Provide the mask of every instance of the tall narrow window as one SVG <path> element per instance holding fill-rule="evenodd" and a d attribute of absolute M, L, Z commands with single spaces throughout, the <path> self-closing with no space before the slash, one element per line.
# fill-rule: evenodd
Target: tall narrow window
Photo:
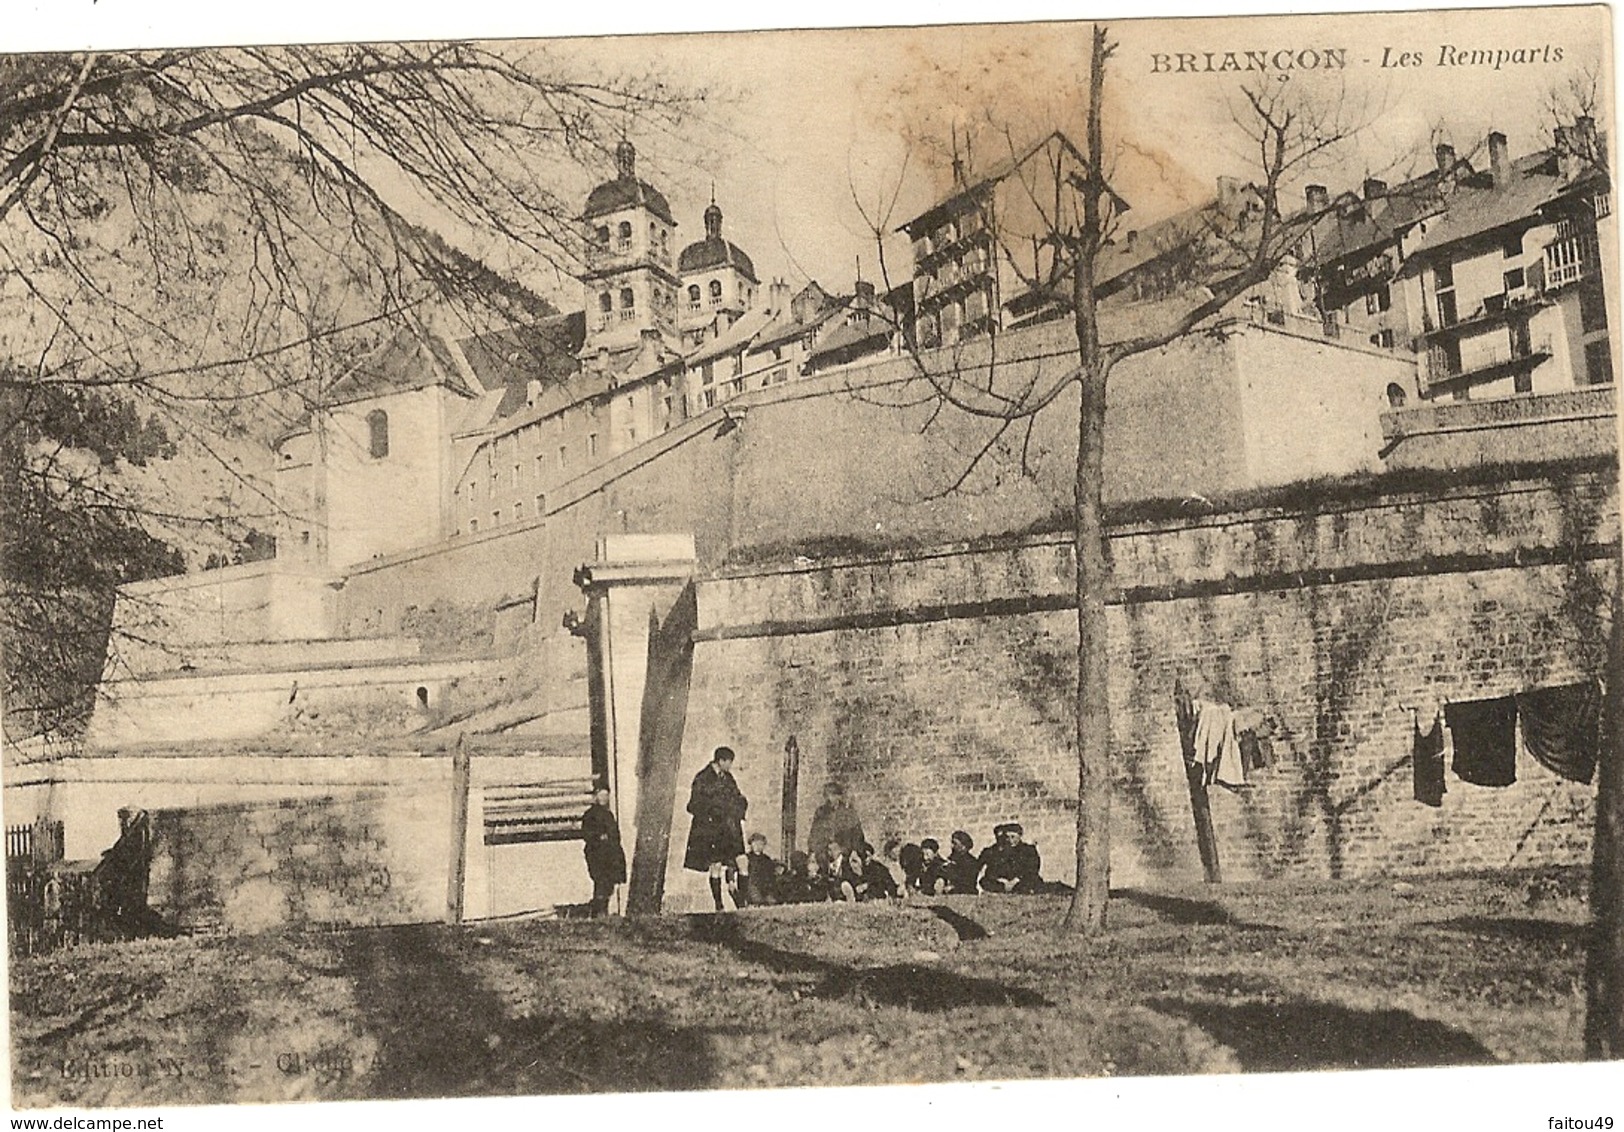
<path fill-rule="evenodd" d="M 389 453 L 389 434 L 387 414 L 382 410 L 375 410 L 366 417 L 369 436 L 369 450 L 372 458 L 379 459 L 387 457 Z"/>

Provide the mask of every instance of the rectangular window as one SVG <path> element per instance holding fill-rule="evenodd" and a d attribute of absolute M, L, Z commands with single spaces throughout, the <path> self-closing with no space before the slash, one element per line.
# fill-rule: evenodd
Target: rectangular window
<path fill-rule="evenodd" d="M 1453 291 L 1439 292 L 1437 297 L 1439 312 L 1440 325 L 1445 327 L 1453 325 L 1457 322 L 1456 296 Z"/>
<path fill-rule="evenodd" d="M 520 465 L 516 463 L 512 467 L 511 471 L 510 488 L 516 489 L 518 487 L 520 475 Z"/>
<path fill-rule="evenodd" d="M 709 384 L 713 382 L 714 376 L 713 362 L 707 360 L 702 367 L 702 383 Z"/>
<path fill-rule="evenodd" d="M 492 526 L 496 526 L 500 525 L 502 517 L 500 509 L 492 512 L 491 520 Z"/>
<path fill-rule="evenodd" d="M 477 533 L 479 529 L 479 523 L 477 518 L 470 518 L 469 523 L 469 529 L 470 533 Z"/>
<path fill-rule="evenodd" d="M 563 470 L 567 465 L 567 446 L 560 446 L 558 450 L 558 467 Z"/>
<path fill-rule="evenodd" d="M 1434 271 L 1435 281 L 1435 289 L 1439 291 L 1453 288 L 1454 284 L 1452 264 L 1447 262 L 1438 264 Z"/>
<path fill-rule="evenodd" d="M 1524 269 L 1518 268 L 1504 272 L 1503 276 L 1504 290 L 1508 293 L 1522 290 L 1526 284 L 1526 277 Z"/>
<path fill-rule="evenodd" d="M 515 522 L 522 522 L 524 514 L 524 506 L 522 502 L 515 502 L 513 510 L 514 518 Z"/>
<path fill-rule="evenodd" d="M 545 497 L 543 494 L 538 494 L 535 498 L 535 512 L 538 518 L 545 514 L 545 507 L 544 503 Z"/>
<path fill-rule="evenodd" d="M 596 457 L 598 449 L 598 434 L 594 432 L 589 434 L 587 441 L 587 454 L 589 458 Z"/>
<path fill-rule="evenodd" d="M 1524 235 L 1521 231 L 1507 236 L 1503 246 L 1503 257 L 1508 258 L 1514 258 L 1520 256 L 1523 251 L 1523 241 Z"/>
<path fill-rule="evenodd" d="M 1601 287 L 1593 284 L 1586 284 L 1579 289 L 1579 305 L 1582 330 L 1587 333 L 1606 329 L 1608 324 L 1604 293 Z"/>
<path fill-rule="evenodd" d="M 1585 346 L 1586 377 L 1589 384 L 1596 385 L 1609 384 L 1613 382 L 1613 375 L 1610 357 L 1610 347 L 1606 339 L 1589 343 Z"/>

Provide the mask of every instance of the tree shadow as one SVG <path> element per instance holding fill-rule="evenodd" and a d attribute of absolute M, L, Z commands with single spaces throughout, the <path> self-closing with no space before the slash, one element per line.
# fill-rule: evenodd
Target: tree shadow
<path fill-rule="evenodd" d="M 1299 1071 L 1366 1068 L 1395 1068 L 1494 1063 L 1495 1057 L 1472 1036 L 1436 1021 L 1419 1018 L 1402 1010 L 1360 1011 L 1329 1003 L 1293 998 L 1272 1002 L 1234 1003 L 1159 997 L 1146 1003 L 1153 1009 L 1194 1023 L 1217 1041 L 1233 1050 L 1247 1071 Z"/>
<path fill-rule="evenodd" d="M 350 1087 L 355 1095 L 390 1098 L 484 1095 L 687 1090 L 710 1087 L 716 1074 L 706 1032 L 669 1026 L 656 1019 L 598 1018 L 557 1013 L 507 1019 L 500 998 L 482 985 L 445 935 L 428 925 L 351 932 L 344 946 L 345 968 L 353 984 L 360 1027 L 379 1041 L 376 1057 L 368 1072 Z"/>
<path fill-rule="evenodd" d="M 726 914 L 696 914 L 688 917 L 693 939 L 723 946 L 739 957 L 779 974 L 809 976 L 811 983 L 794 988 L 801 996 L 827 1000 L 845 1000 L 873 1006 L 891 1006 L 922 1013 L 936 1013 L 971 1007 L 1045 1007 L 1053 1005 L 1046 997 L 1030 989 L 948 971 L 929 964 L 904 964 L 867 968 L 849 967 L 808 954 L 786 950 L 747 937 L 738 917 Z"/>
<path fill-rule="evenodd" d="M 1280 930 L 1277 926 L 1241 920 L 1219 903 L 1133 889 L 1112 890 L 1112 897 L 1144 908 L 1176 924 L 1203 926 L 1222 926 L 1245 930 L 1273 932 Z"/>
<path fill-rule="evenodd" d="M 1576 945 L 1584 941 L 1588 929 L 1586 924 L 1528 918 L 1498 918 L 1470 916 L 1425 923 L 1424 927 L 1454 931 L 1492 937 L 1542 943 L 1570 943 Z"/>

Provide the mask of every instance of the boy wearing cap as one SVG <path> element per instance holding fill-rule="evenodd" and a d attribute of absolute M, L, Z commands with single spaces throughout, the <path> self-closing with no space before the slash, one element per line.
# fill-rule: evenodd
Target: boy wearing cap
<path fill-rule="evenodd" d="M 981 859 L 982 870 L 981 885 L 984 892 L 1029 894 L 1036 893 L 1041 885 L 1040 869 L 1041 864 L 1037 846 L 1024 842 L 1024 830 L 1018 822 L 1008 822 L 994 828 L 995 843 L 986 850 Z"/>
<path fill-rule="evenodd" d="M 589 913 L 594 917 L 605 916 L 616 886 L 626 881 L 626 863 L 617 821 L 608 805 L 610 794 L 608 786 L 600 782 L 595 786 L 592 803 L 582 816 L 583 849 L 587 870 L 593 885 L 593 895 L 589 905 Z"/>

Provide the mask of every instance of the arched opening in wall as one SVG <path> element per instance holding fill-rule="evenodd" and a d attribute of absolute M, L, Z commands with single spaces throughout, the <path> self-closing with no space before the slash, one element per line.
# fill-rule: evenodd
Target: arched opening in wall
<path fill-rule="evenodd" d="M 366 418 L 369 437 L 369 451 L 372 458 L 379 459 L 389 456 L 389 430 L 387 414 L 382 410 L 373 410 Z"/>
<path fill-rule="evenodd" d="M 419 686 L 415 692 L 417 705 L 420 710 L 427 710 L 430 705 L 430 699 L 429 690 L 424 686 Z"/>
<path fill-rule="evenodd" d="M 1399 408 L 1404 406 L 1407 400 L 1407 395 L 1402 386 L 1397 383 L 1390 383 L 1386 389 L 1386 395 L 1391 408 Z"/>

